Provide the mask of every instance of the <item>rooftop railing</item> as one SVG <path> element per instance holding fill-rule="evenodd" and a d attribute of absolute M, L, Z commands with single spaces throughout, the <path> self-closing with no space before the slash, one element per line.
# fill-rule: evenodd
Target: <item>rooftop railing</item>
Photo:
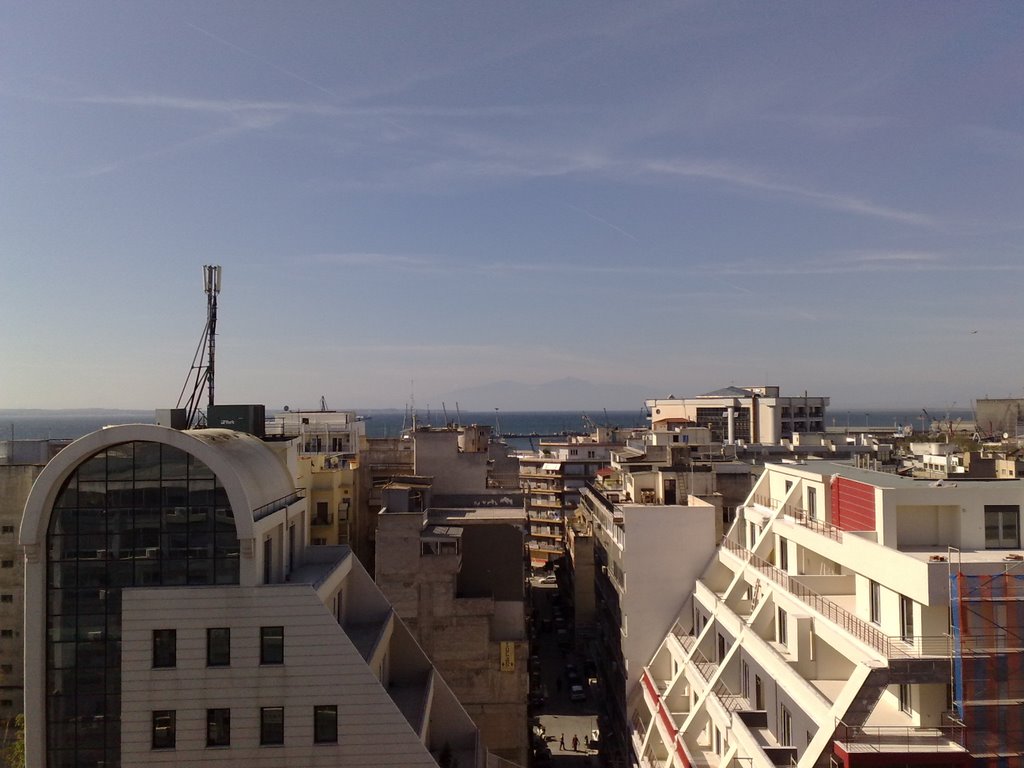
<path fill-rule="evenodd" d="M 258 521 L 304 498 L 305 494 L 305 489 L 296 489 L 295 491 L 285 496 L 258 507 L 253 510 L 253 520 Z"/>

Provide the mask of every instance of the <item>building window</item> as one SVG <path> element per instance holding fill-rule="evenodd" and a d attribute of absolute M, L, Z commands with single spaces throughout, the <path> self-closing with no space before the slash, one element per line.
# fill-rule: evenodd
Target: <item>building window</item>
<path fill-rule="evenodd" d="M 2 533 L 7 534 L 13 534 L 15 530 L 14 525 L 3 525 L 2 528 Z"/>
<path fill-rule="evenodd" d="M 911 693 L 911 688 L 909 684 L 899 684 L 898 689 L 899 707 L 901 712 L 909 714 L 912 712 Z"/>
<path fill-rule="evenodd" d="M 869 604 L 870 622 L 881 625 L 881 603 L 880 584 L 873 580 L 869 582 Z"/>
<path fill-rule="evenodd" d="M 817 519 L 817 513 L 816 488 L 810 485 L 807 489 L 807 498 L 808 514 L 811 519 Z"/>
<path fill-rule="evenodd" d="M 785 706 L 780 705 L 780 744 L 784 746 L 792 745 L 792 715 Z"/>
<path fill-rule="evenodd" d="M 167 668 L 176 666 L 176 630 L 172 629 L 155 629 L 152 634 L 153 660 L 151 665 L 155 668 Z"/>
<path fill-rule="evenodd" d="M 207 666 L 226 666 L 230 665 L 230 628 L 207 628 Z"/>
<path fill-rule="evenodd" d="M 2 664 L 0 667 L 0 673 L 7 674 L 13 674 L 13 664 Z"/>
<path fill-rule="evenodd" d="M 260 627 L 260 664 L 265 665 L 284 664 L 284 629 L 281 625 L 273 627 Z"/>
<path fill-rule="evenodd" d="M 206 743 L 207 747 L 230 746 L 230 709 L 226 708 L 207 709 L 207 739 Z"/>
<path fill-rule="evenodd" d="M 1019 524 L 1020 510 L 1018 505 L 984 505 L 984 517 L 986 548 L 991 549 L 1020 548 Z"/>
<path fill-rule="evenodd" d="M 260 711 L 260 745 L 279 745 L 284 744 L 284 722 L 283 707 L 263 707 Z"/>
<path fill-rule="evenodd" d="M 0 629 L 0 637 L 5 638 L 13 638 L 14 634 L 13 629 Z"/>
<path fill-rule="evenodd" d="M 314 743 L 337 743 L 338 739 L 337 714 L 337 705 L 320 705 L 314 707 Z"/>
<path fill-rule="evenodd" d="M 788 541 L 783 537 L 779 537 L 778 562 L 778 567 L 782 570 L 788 572 L 789 567 L 788 554 Z"/>
<path fill-rule="evenodd" d="M 0 562 L 0 567 L 6 569 L 14 567 L 14 560 L 4 560 Z"/>
<path fill-rule="evenodd" d="M 740 688 L 742 697 L 749 701 L 750 691 L 749 679 L 750 677 L 750 672 L 748 663 L 742 659 L 740 667 Z"/>
<path fill-rule="evenodd" d="M 778 642 L 784 645 L 788 645 L 788 630 L 787 615 L 784 609 L 778 607 L 777 612 L 777 630 Z"/>
<path fill-rule="evenodd" d="M 914 605 L 912 600 L 908 597 L 900 595 L 900 614 L 901 638 L 905 641 L 909 642 L 913 640 L 914 636 Z"/>
<path fill-rule="evenodd" d="M 154 710 L 152 714 L 152 732 L 151 739 L 152 749 L 175 749 L 176 735 L 176 710 Z"/>
<path fill-rule="evenodd" d="M 759 711 L 764 710 L 764 696 L 763 683 L 761 678 L 759 675 L 755 675 L 755 697 L 754 708 Z"/>
<path fill-rule="evenodd" d="M 13 594 L 2 594 L 0 597 L 0 603 L 13 603 Z"/>

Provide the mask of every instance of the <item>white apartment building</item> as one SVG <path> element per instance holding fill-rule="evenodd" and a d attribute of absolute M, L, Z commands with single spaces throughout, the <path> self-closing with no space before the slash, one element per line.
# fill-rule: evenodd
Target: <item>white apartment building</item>
<path fill-rule="evenodd" d="M 180 431 L 152 424 L 104 428 L 73 442 L 42 470 L 28 498 L 19 536 L 25 555 L 25 696 L 27 765 L 52 768 L 172 765 L 303 766 L 483 766 L 488 759 L 471 720 L 348 546 L 308 546 L 308 502 L 288 468 L 289 443 L 265 443 L 254 436 L 223 429 Z"/>
<path fill-rule="evenodd" d="M 589 484 L 582 492 L 580 511 L 591 535 L 586 538 L 593 547 L 596 634 L 583 651 L 594 659 L 610 719 L 609 740 L 603 750 L 613 756 L 625 753 L 627 744 L 614 744 L 615 738 L 627 732 L 627 692 L 636 687 L 643 670 L 678 613 L 678 590 L 690 590 L 718 542 L 716 531 L 719 513 L 716 506 L 693 496 L 672 499 L 670 504 L 663 496 L 640 493 L 641 485 L 632 485 L 637 499 L 628 501 L 621 482 L 613 485 Z M 574 582 L 581 575 L 572 574 Z"/>
<path fill-rule="evenodd" d="M 634 763 L 643 766 L 809 766 L 1015 765 L 1024 740 L 1020 727 L 1019 680 L 991 681 L 1000 659 L 1004 669 L 1021 669 L 1021 586 L 1020 515 L 1024 486 L 1019 480 L 942 483 L 914 480 L 828 462 L 768 465 L 741 510 L 738 519 L 690 592 L 678 590 L 679 616 L 628 696 Z M 956 596 L 952 608 L 957 634 L 951 631 L 951 584 L 982 584 Z M 997 590 L 1007 602 L 987 608 Z"/>
<path fill-rule="evenodd" d="M 715 440 L 729 444 L 736 442 L 774 444 L 797 433 L 825 431 L 826 413 L 830 398 L 817 396 L 780 396 L 780 388 L 775 386 L 737 387 L 731 386 L 689 398 L 649 399 L 646 403 L 653 429 L 659 429 L 661 425 L 674 425 L 687 424 L 710 428 Z"/>

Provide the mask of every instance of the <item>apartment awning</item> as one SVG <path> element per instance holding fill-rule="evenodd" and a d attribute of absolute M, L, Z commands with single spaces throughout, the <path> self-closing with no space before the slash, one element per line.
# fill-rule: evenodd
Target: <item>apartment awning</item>
<path fill-rule="evenodd" d="M 558 471 L 562 466 L 558 463 L 544 463 L 542 466 L 542 470 L 549 471 Z"/>

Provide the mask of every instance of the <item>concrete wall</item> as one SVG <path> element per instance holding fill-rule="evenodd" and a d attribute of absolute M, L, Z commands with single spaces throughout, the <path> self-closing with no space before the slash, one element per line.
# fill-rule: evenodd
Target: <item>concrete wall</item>
<path fill-rule="evenodd" d="M 7 731 L 3 726 L 24 710 L 23 694 L 24 684 L 22 627 L 24 611 L 24 558 L 18 546 L 18 533 L 25 503 L 34 481 L 43 467 L 30 465 L 0 465 L 0 631 L 0 684 L 0 745 Z"/>
<path fill-rule="evenodd" d="M 122 689 L 122 766 L 246 764 L 256 766 L 333 766 L 344 764 L 375 766 L 436 765 L 424 745 L 362 658 L 336 620 L 307 585 L 280 585 L 269 588 L 206 587 L 190 588 L 128 589 L 123 594 Z M 177 747 L 173 750 L 151 750 L 151 712 L 163 708 L 177 711 Z M 207 748 L 205 744 L 206 708 L 231 708 L 231 748 Z M 284 626 L 285 664 L 278 666 L 259 665 L 259 626 Z M 173 628 L 177 631 L 177 667 L 169 669 L 152 669 L 152 629 Z M 206 627 L 231 627 L 231 666 L 210 668 L 206 666 Z M 313 745 L 313 705 L 337 705 L 339 737 L 336 745 Z M 285 745 L 259 746 L 259 707 L 284 706 Z"/>
<path fill-rule="evenodd" d="M 717 542 L 715 534 L 715 507 L 692 497 L 689 506 L 620 505 L 624 516 L 625 544 L 621 553 L 625 587 L 621 605 L 625 627 L 621 644 L 628 671 L 626 683 L 627 695 L 638 680 L 643 667 L 652 657 L 678 615 L 683 596 L 689 594 L 714 553 Z"/>

